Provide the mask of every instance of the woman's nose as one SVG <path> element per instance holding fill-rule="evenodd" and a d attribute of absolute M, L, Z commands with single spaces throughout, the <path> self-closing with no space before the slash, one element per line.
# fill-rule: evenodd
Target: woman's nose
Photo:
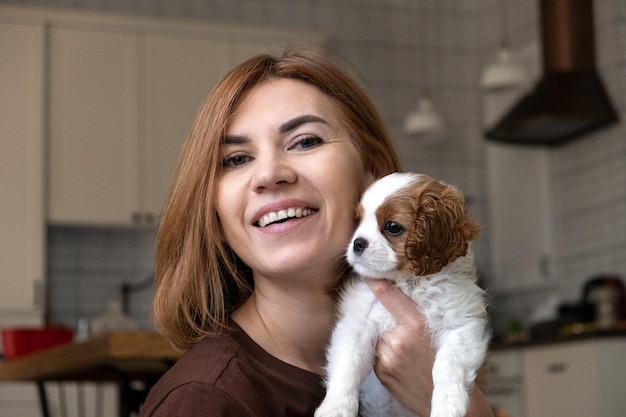
<path fill-rule="evenodd" d="M 292 164 L 287 160 L 286 156 L 274 155 L 257 158 L 254 174 L 251 186 L 256 193 L 265 189 L 271 189 L 295 182 L 297 177 L 296 171 Z"/>

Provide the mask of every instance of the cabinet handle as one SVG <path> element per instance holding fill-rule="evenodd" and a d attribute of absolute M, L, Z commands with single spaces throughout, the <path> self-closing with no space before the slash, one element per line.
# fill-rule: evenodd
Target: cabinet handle
<path fill-rule="evenodd" d="M 36 279 L 33 282 L 33 307 L 37 309 L 45 308 L 46 306 L 47 299 L 46 293 L 46 289 L 42 280 Z"/>
<path fill-rule="evenodd" d="M 553 374 L 566 372 L 568 368 L 568 367 L 567 363 L 553 363 L 547 365 L 547 372 Z"/>
<path fill-rule="evenodd" d="M 145 219 L 145 224 L 150 225 L 154 225 L 156 222 L 156 215 L 152 213 L 145 213 L 144 217 Z"/>
<path fill-rule="evenodd" d="M 134 224 L 141 224 L 142 220 L 142 214 L 139 212 L 134 212 L 131 217 L 133 225 Z"/>

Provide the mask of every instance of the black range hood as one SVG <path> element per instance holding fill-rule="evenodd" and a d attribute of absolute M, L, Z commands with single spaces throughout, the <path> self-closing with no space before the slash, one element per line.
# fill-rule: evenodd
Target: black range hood
<path fill-rule="evenodd" d="M 616 122 L 618 118 L 595 67 L 595 57 L 593 19 L 593 6 L 591 0 L 540 0 L 543 58 L 543 77 L 537 84 L 532 92 L 524 97 L 490 129 L 485 133 L 488 139 L 495 141 L 531 145 L 558 145 L 597 129 Z"/>

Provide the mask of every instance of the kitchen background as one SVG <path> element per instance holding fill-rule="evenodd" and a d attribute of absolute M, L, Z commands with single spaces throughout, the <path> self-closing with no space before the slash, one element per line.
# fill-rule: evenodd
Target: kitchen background
<path fill-rule="evenodd" d="M 533 77 L 540 75 L 538 2 L 534 1 L 462 0 L 311 0 L 305 1 L 271 0 L 0 0 L 0 3 L 197 20 L 315 30 L 325 34 L 329 46 L 354 63 L 387 122 L 403 158 L 404 168 L 427 173 L 460 186 L 468 196 L 472 213 L 485 227 L 476 248 L 485 285 L 493 290 L 492 308 L 497 326 L 503 327 L 511 318 L 526 316 L 552 294 L 565 301 L 578 299 L 585 280 L 602 272 L 626 276 L 626 128 L 623 122 L 558 147 L 541 149 L 547 161 L 544 179 L 550 198 L 545 213 L 526 213 L 531 222 L 535 215 L 545 216 L 549 222 L 550 272 L 548 279 L 538 277 L 529 285 L 499 287 L 498 282 L 508 278 L 499 276 L 491 265 L 491 234 L 486 142 L 483 135 L 485 115 L 484 96 L 478 85 L 482 70 L 493 60 L 502 37 L 506 36 L 514 53 Z M 153 271 L 154 228 L 114 228 L 49 225 L 47 233 L 47 277 L 52 320 L 75 327 L 80 318 L 91 319 L 103 312 L 108 302 L 119 298 L 121 284 L 141 284 Z M 622 122 L 626 117 L 626 0 L 595 0 L 595 17 L 597 65 Z M 419 95 L 426 88 L 444 119 L 446 132 L 438 141 L 423 142 L 407 135 L 402 128 L 406 115 L 416 107 Z M 150 328 L 150 287 L 131 293 L 130 312 L 143 328 Z M 520 194 L 509 204 L 521 206 L 528 197 Z M 502 16 L 508 24 L 501 31 Z M 526 218 L 512 219 L 523 224 Z"/>

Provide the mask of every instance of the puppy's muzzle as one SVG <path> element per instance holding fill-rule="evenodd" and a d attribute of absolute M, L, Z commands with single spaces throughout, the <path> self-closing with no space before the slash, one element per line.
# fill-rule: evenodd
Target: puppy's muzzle
<path fill-rule="evenodd" d="M 353 240 L 353 251 L 355 255 L 360 256 L 361 256 L 367 247 L 368 247 L 369 243 L 365 238 L 359 237 Z"/>

